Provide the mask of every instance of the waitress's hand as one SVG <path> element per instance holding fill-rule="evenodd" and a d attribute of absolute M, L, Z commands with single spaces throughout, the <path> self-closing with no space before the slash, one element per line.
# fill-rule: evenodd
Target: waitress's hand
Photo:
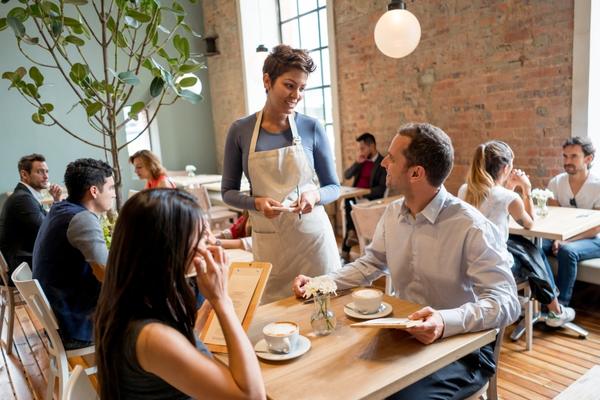
<path fill-rule="evenodd" d="M 282 211 L 273 210 L 272 208 L 273 206 L 280 207 L 283 205 L 279 202 L 269 197 L 255 197 L 255 209 L 260 212 L 268 218 L 274 218 L 280 215 Z"/>
<path fill-rule="evenodd" d="M 205 248 L 198 247 L 196 250 L 196 257 L 194 257 L 193 262 L 197 275 L 196 277 L 199 289 L 204 296 L 211 304 L 214 308 L 218 303 L 229 299 L 227 290 L 228 268 L 228 261 L 225 253 L 222 247 L 218 246 L 208 246 Z"/>
<path fill-rule="evenodd" d="M 318 190 L 308 190 L 310 191 L 303 192 L 300 196 L 299 200 L 295 206 L 294 212 L 300 212 L 303 214 L 307 214 L 311 212 L 316 204 L 320 201 L 320 194 Z"/>

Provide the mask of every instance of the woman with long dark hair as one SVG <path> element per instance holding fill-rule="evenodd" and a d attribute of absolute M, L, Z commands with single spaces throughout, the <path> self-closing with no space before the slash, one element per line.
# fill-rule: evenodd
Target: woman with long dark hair
<path fill-rule="evenodd" d="M 117 221 L 95 320 L 96 352 L 101 399 L 178 399 L 201 398 L 230 399 L 265 398 L 265 391 L 258 363 L 251 344 L 241 326 L 227 292 L 227 263 L 222 248 L 207 245 L 202 212 L 192 195 L 180 190 L 155 189 L 140 192 L 126 202 Z M 196 270 L 198 286 L 216 313 L 224 333 L 229 353 L 229 368 L 214 361 L 209 352 L 196 337 L 193 330 L 196 316 L 195 297 L 185 278 L 185 271 L 193 266 Z"/>

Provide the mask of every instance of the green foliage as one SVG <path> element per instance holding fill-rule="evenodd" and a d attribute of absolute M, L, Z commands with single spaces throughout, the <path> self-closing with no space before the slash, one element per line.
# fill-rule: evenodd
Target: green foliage
<path fill-rule="evenodd" d="M 197 77 L 181 77 L 186 74 L 195 73 L 206 66 L 198 54 L 194 54 L 190 41 L 200 36 L 187 25 L 185 8 L 177 1 L 167 1 L 165 6 L 158 0 L 115 0 L 102 3 L 86 0 L 0 0 L 0 32 L 6 31 L 15 36 L 18 50 L 27 58 L 29 64 L 2 73 L 2 79 L 8 81 L 8 89 L 16 90 L 35 108 L 31 118 L 33 123 L 59 126 L 73 136 L 95 147 L 110 152 L 114 167 L 118 171 L 118 152 L 127 147 L 118 133 L 124 126 L 122 108 L 130 106 L 127 118 L 138 120 L 138 114 L 152 105 L 151 121 L 160 108 L 181 99 L 195 104 L 203 98 L 187 89 L 197 82 Z M 68 121 L 59 121 L 53 104 L 44 101 L 42 88 L 46 83 L 45 74 L 49 68 L 65 79 L 65 87 L 72 89 L 74 105 L 68 112 L 78 109 L 80 113 L 68 118 L 85 117 L 92 128 L 101 134 L 97 140 L 90 142 L 68 129 Z M 91 63 L 87 58 L 88 53 L 102 55 L 102 62 Z M 150 82 L 141 82 L 142 68 L 150 74 Z M 120 176 L 117 172 L 116 183 L 120 185 Z"/>

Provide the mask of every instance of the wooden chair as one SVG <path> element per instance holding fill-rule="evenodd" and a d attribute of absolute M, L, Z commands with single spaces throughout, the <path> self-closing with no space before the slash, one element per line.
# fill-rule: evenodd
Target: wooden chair
<path fill-rule="evenodd" d="M 210 199 L 206 186 L 200 185 L 199 186 L 189 187 L 185 189 L 193 194 L 198 200 L 200 207 L 205 211 L 211 222 L 211 229 L 215 230 L 216 229 L 221 230 L 232 224 L 238 217 L 237 213 L 224 206 L 213 206 Z"/>
<path fill-rule="evenodd" d="M 7 317 L 7 329 L 6 352 L 8 355 L 12 354 L 13 346 L 13 336 L 15 313 L 15 306 L 26 304 L 20 297 L 19 294 L 17 287 L 9 286 L 8 271 L 9 273 L 8 265 L 0 250 L 0 333 L 0 342 L 3 329 L 5 314 Z M 5 313 L 8 308 L 8 314 Z"/>
<path fill-rule="evenodd" d="M 482 388 L 472 395 L 466 398 L 465 400 L 474 400 L 479 399 L 496 400 L 498 399 L 497 388 L 497 374 L 499 366 L 499 356 L 503 338 L 505 329 L 504 327 L 497 329 L 497 334 L 495 342 L 494 353 L 493 357 L 496 365 L 496 372 L 489 379 Z"/>
<path fill-rule="evenodd" d="M 79 349 L 65 350 L 58 331 L 59 327 L 56 318 L 44 293 L 37 279 L 33 279 L 31 271 L 27 263 L 23 263 L 12 273 L 12 280 L 35 317 L 42 325 L 47 335 L 48 340 L 49 364 L 49 370 L 48 385 L 45 400 L 53 400 L 55 381 L 58 378 L 58 399 L 62 399 L 66 391 L 67 383 L 69 376 L 69 369 L 68 358 L 79 356 L 91 355 L 95 353 L 95 346 L 91 346 Z M 85 369 L 86 374 L 94 374 L 97 368 L 94 366 L 89 368 Z"/>
<path fill-rule="evenodd" d="M 387 206 L 391 202 L 398 199 L 400 197 L 396 197 L 392 198 L 386 198 L 369 202 L 353 204 L 351 214 L 358 238 L 361 255 L 365 253 L 366 246 L 370 243 L 373 238 L 377 225 Z M 391 280 L 388 276 L 386 279 L 386 294 L 393 295 L 393 289 Z"/>
<path fill-rule="evenodd" d="M 84 369 L 80 365 L 76 365 L 71 374 L 68 380 L 66 390 L 62 400 L 98 400 L 99 397 Z"/>

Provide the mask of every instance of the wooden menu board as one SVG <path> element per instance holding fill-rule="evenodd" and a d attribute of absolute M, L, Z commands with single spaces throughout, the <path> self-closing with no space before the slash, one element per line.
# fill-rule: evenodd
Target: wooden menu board
<path fill-rule="evenodd" d="M 247 331 L 252 321 L 253 316 L 263 294 L 272 265 L 265 262 L 235 262 L 231 264 L 229 272 L 228 291 L 233 303 L 235 311 L 241 323 L 243 328 Z M 220 353 L 227 353 L 226 342 L 218 320 L 214 311 L 211 311 L 203 328 L 199 335 L 201 340 L 211 352 Z"/>

